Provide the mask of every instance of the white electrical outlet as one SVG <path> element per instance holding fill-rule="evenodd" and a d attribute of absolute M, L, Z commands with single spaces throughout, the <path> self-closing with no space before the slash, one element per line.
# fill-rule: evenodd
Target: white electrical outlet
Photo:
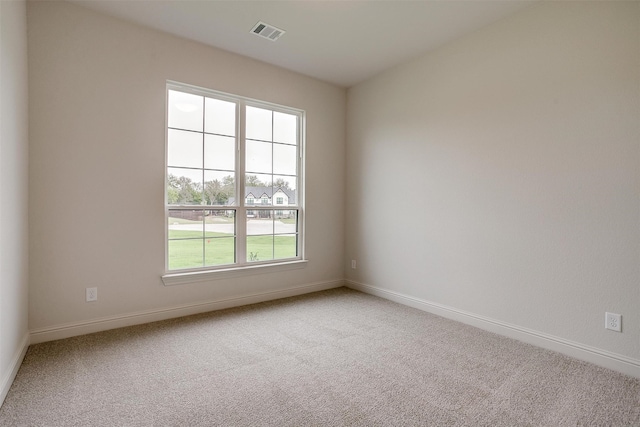
<path fill-rule="evenodd" d="M 621 332 L 621 317 L 623 317 L 619 314 L 606 312 L 605 315 L 605 328 L 611 330 L 619 332 Z"/>
<path fill-rule="evenodd" d="M 351 260 L 351 267 L 352 269 L 356 269 L 356 260 Z"/>
<path fill-rule="evenodd" d="M 86 302 L 97 301 L 97 287 L 92 287 L 90 288 L 86 288 Z"/>

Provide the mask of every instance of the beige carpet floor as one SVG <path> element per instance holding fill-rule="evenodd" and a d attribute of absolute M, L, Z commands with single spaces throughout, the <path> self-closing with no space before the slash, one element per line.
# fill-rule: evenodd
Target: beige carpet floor
<path fill-rule="evenodd" d="M 0 426 L 455 426 L 640 426 L 640 380 L 356 291 L 342 288 L 308 295 L 34 345 L 30 349 L 0 412 Z"/>

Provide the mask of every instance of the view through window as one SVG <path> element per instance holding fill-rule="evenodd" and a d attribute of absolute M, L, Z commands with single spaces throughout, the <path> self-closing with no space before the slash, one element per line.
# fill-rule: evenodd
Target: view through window
<path fill-rule="evenodd" d="M 167 237 L 166 260 L 167 270 L 210 269 L 278 262 L 301 258 L 302 248 L 301 224 L 302 220 L 301 195 L 302 155 L 301 148 L 303 117 L 302 111 L 184 85 L 169 83 L 167 87 L 166 215 L 167 219 Z"/>

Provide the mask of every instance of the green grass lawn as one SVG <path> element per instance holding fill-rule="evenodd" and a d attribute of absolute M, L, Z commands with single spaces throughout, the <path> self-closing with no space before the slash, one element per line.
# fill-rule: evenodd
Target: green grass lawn
<path fill-rule="evenodd" d="M 170 270 L 234 264 L 235 238 L 231 235 L 223 233 L 208 232 L 204 240 L 200 231 L 169 230 L 169 251 L 168 258 Z M 296 256 L 297 244 L 295 235 L 260 235 L 260 236 L 247 236 L 247 259 L 252 254 L 256 257 L 251 260 L 256 261 L 291 258 Z"/>

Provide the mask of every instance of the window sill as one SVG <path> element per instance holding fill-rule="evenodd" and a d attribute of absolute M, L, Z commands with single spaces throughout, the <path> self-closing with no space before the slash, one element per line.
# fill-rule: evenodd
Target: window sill
<path fill-rule="evenodd" d="M 252 266 L 235 267 L 217 270 L 200 271 L 192 272 L 166 274 L 162 276 L 162 280 L 165 286 L 169 286 L 201 282 L 253 275 L 291 270 L 304 268 L 308 262 L 307 260 L 296 260 L 294 261 L 270 264 L 264 264 Z"/>

